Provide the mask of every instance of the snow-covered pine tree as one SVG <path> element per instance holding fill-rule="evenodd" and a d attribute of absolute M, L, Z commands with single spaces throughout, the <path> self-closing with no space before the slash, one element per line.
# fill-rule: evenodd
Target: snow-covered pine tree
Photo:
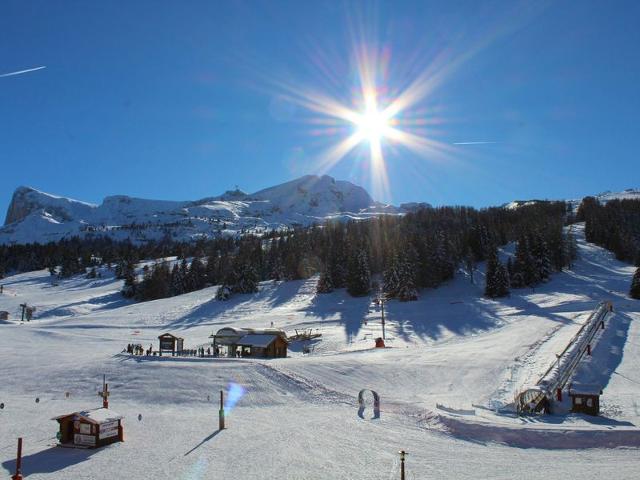
<path fill-rule="evenodd" d="M 383 291 L 388 298 L 392 298 L 396 297 L 400 289 L 400 263 L 397 252 L 395 253 L 392 258 L 390 263 L 383 273 Z"/>
<path fill-rule="evenodd" d="M 349 262 L 347 277 L 347 291 L 353 296 L 363 296 L 368 294 L 371 290 L 371 279 L 368 258 L 366 251 L 362 248 L 355 250 Z"/>
<path fill-rule="evenodd" d="M 507 270 L 498 258 L 497 249 L 494 247 L 490 252 L 487 261 L 486 277 L 485 292 L 485 296 L 492 298 L 497 298 L 507 296 L 509 293 L 509 283 Z"/>
<path fill-rule="evenodd" d="M 578 251 L 577 242 L 575 236 L 570 229 L 565 236 L 563 244 L 564 248 L 564 266 L 571 268 L 574 262 L 578 255 Z"/>
<path fill-rule="evenodd" d="M 496 297 L 502 297 L 510 295 L 509 288 L 509 277 L 508 272 L 506 268 L 499 260 L 495 275 Z"/>
<path fill-rule="evenodd" d="M 323 270 L 320 275 L 316 288 L 316 292 L 321 294 L 326 293 L 331 293 L 334 289 L 332 282 L 331 277 L 326 270 Z"/>
<path fill-rule="evenodd" d="M 543 238 L 538 237 L 535 239 L 533 252 L 535 259 L 535 275 L 538 281 L 545 281 L 549 279 L 552 270 L 550 253 L 547 244 Z"/>
<path fill-rule="evenodd" d="M 415 281 L 415 264 L 410 260 L 410 256 L 405 254 L 402 257 L 399 267 L 399 287 L 396 296 L 401 301 L 414 301 L 418 299 L 418 292 Z"/>
<path fill-rule="evenodd" d="M 530 249 L 530 242 L 526 236 L 521 236 L 517 242 L 515 253 L 515 259 L 513 263 L 513 269 L 514 273 L 511 279 L 511 284 L 513 288 L 523 288 L 527 286 L 536 285 L 538 276 L 535 261 Z"/>
<path fill-rule="evenodd" d="M 637 268 L 632 280 L 629 294 L 632 298 L 640 300 L 640 267 L 638 268 Z"/>
<path fill-rule="evenodd" d="M 408 301 L 417 300 L 418 296 L 418 292 L 416 286 L 416 259 L 417 255 L 410 245 L 403 247 L 403 252 L 394 254 L 390 265 L 385 271 L 383 275 L 383 291 L 388 298 L 397 298 L 402 301 Z"/>

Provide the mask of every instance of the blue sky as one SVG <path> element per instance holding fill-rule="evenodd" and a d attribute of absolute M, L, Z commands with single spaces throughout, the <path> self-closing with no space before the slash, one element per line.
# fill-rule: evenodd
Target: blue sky
<path fill-rule="evenodd" d="M 426 123 L 418 133 L 444 147 L 447 153 L 414 150 L 382 140 L 389 191 L 373 189 L 380 169 L 372 168 L 366 141 L 324 172 L 362 185 L 383 199 L 397 204 L 408 201 L 485 206 L 525 198 L 573 198 L 606 190 L 640 187 L 640 170 L 636 142 L 640 131 L 637 114 L 640 96 L 640 2 L 569 1 L 542 2 L 418 1 L 369 2 L 229 1 L 41 2 L 4 0 L 0 5 L 0 75 L 44 65 L 46 69 L 0 78 L 0 209 L 5 210 L 18 184 L 97 203 L 111 194 L 167 199 L 194 199 L 218 194 L 236 185 L 250 192 L 320 170 L 317 163 L 327 148 L 349 135 L 351 126 L 331 122 L 290 99 L 290 86 L 324 94 L 356 109 L 360 100 L 354 46 L 383 53 L 384 64 L 373 67 L 384 74 L 377 84 L 387 102 L 423 72 L 445 72 L 435 88 L 398 116 L 400 120 Z M 476 145 L 453 145 L 460 142 L 496 142 Z"/>

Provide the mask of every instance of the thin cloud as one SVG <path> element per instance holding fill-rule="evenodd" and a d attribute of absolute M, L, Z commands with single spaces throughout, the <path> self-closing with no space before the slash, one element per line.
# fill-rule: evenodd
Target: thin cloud
<path fill-rule="evenodd" d="M 32 68 L 18 71 L 2 74 L 0 74 L 0 78 L 12 76 L 19 75 L 44 69 L 47 67 L 45 66 L 40 66 Z"/>
<path fill-rule="evenodd" d="M 495 144 L 499 142 L 493 141 L 471 141 L 469 142 L 454 142 L 453 145 L 478 145 L 491 144 Z"/>

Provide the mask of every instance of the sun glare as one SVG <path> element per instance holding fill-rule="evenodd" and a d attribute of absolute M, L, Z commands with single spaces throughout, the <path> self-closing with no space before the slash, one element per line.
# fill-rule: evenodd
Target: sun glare
<path fill-rule="evenodd" d="M 378 143 L 382 141 L 382 139 L 389 135 L 391 127 L 390 120 L 384 111 L 380 111 L 375 108 L 369 109 L 363 113 L 358 115 L 354 122 L 357 129 L 358 136 L 370 143 Z"/>

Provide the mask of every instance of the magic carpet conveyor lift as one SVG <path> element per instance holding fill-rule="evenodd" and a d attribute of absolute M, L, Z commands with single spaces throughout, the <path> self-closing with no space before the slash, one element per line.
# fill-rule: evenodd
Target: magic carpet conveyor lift
<path fill-rule="evenodd" d="M 554 396 L 561 401 L 561 392 L 575 371 L 580 361 L 585 354 L 590 354 L 591 344 L 599 329 L 604 329 L 604 321 L 607 315 L 614 310 L 610 301 L 601 301 L 591 313 L 587 320 L 555 361 L 541 377 L 535 385 L 521 390 L 516 397 L 515 403 L 518 414 L 548 413 L 551 400 Z"/>

